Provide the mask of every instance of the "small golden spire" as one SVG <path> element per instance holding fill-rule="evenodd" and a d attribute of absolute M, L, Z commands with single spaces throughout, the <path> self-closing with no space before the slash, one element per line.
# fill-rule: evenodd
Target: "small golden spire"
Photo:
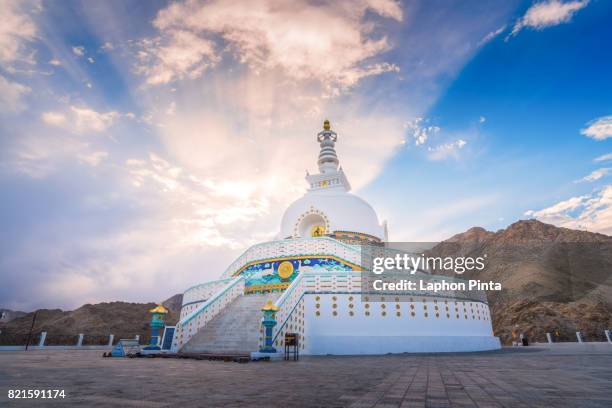
<path fill-rule="evenodd" d="M 323 126 L 324 130 L 330 130 L 330 124 L 329 120 L 325 119 Z"/>
<path fill-rule="evenodd" d="M 152 313 L 168 314 L 168 310 L 161 304 L 160 304 L 155 307 L 155 308 L 150 310 L 149 312 Z"/>
<path fill-rule="evenodd" d="M 278 307 L 273 304 L 272 300 L 268 300 L 267 302 L 262 309 L 262 311 L 278 311 L 279 309 Z"/>

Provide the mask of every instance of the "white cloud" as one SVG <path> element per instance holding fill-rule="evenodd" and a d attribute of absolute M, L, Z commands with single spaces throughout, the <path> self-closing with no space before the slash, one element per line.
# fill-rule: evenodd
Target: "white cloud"
<path fill-rule="evenodd" d="M 364 77 L 398 70 L 397 66 L 382 62 L 365 62 L 391 48 L 385 36 L 373 37 L 373 24 L 364 20 L 367 11 L 399 21 L 403 20 L 400 5 L 391 0 L 376 0 L 322 2 L 315 5 L 303 0 L 289 3 L 273 0 L 242 0 L 229 3 L 221 1 L 194 1 L 175 3 L 158 13 L 153 25 L 161 32 L 159 37 L 145 41 L 141 50 L 138 71 L 145 74 L 149 84 L 160 84 L 183 78 L 197 78 L 208 68 L 218 63 L 224 50 L 229 51 L 238 60 L 247 65 L 255 72 L 278 69 L 293 80 L 316 80 L 321 82 L 331 95 L 354 85 Z"/>
<path fill-rule="evenodd" d="M 51 65 L 56 66 L 60 66 L 62 62 L 57 59 L 52 59 L 47 62 Z"/>
<path fill-rule="evenodd" d="M 87 148 L 87 144 L 78 138 L 67 134 L 48 134 L 41 138 L 39 134 L 35 133 L 24 134 L 19 136 L 18 143 L 10 148 L 10 156 L 2 163 L 2 167 L 6 167 L 9 171 L 21 173 L 25 174 L 32 178 L 43 178 L 54 172 L 58 167 L 62 163 L 66 160 L 73 158 Z"/>
<path fill-rule="evenodd" d="M 609 153 L 598 157 L 594 159 L 594 163 L 595 162 L 609 161 L 612 160 L 612 153 Z"/>
<path fill-rule="evenodd" d="M 588 175 L 582 178 L 580 181 L 588 182 L 592 182 L 600 179 L 606 176 L 612 172 L 612 168 L 601 168 L 593 171 Z"/>
<path fill-rule="evenodd" d="M 486 122 L 486 117 L 482 116 L 481 115 L 479 119 L 479 123 L 481 123 L 481 124 L 485 122 Z"/>
<path fill-rule="evenodd" d="M 574 13 L 588 5 L 589 0 L 564 1 L 556 0 L 546 0 L 533 4 L 527 11 L 524 16 L 517 21 L 512 30 L 511 35 L 516 35 L 522 28 L 532 28 L 538 30 L 564 23 L 566 23 L 570 21 Z"/>
<path fill-rule="evenodd" d="M 172 30 L 162 37 L 141 41 L 141 49 L 138 54 L 139 62 L 137 72 L 144 74 L 147 79 L 147 83 L 153 85 L 164 84 L 177 79 L 193 79 L 199 77 L 206 69 L 215 65 L 220 61 L 220 57 L 215 54 L 215 46 L 213 42 L 189 31 L 181 30 Z"/>
<path fill-rule="evenodd" d="M 85 52 L 85 48 L 82 46 L 73 46 L 72 49 L 73 53 L 78 56 L 84 56 Z"/>
<path fill-rule="evenodd" d="M 428 158 L 431 160 L 442 160 L 451 157 L 457 157 L 457 152 L 464 147 L 467 143 L 464 139 L 459 139 L 456 141 L 447 143 L 433 147 L 428 147 Z"/>
<path fill-rule="evenodd" d="M 108 152 L 104 151 L 97 151 L 90 153 L 83 153 L 76 156 L 80 162 L 85 163 L 93 167 L 98 166 L 104 159 L 108 157 Z"/>
<path fill-rule="evenodd" d="M 575 197 L 560 202 L 550 207 L 537 211 L 530 210 L 525 213 L 526 216 L 537 218 L 541 221 L 563 227 L 575 229 L 585 229 L 593 232 L 597 232 L 612 235 L 612 186 L 608 185 L 599 191 L 593 194 Z"/>
<path fill-rule="evenodd" d="M 110 51 L 114 50 L 114 44 L 110 42 L 106 41 L 101 47 L 102 50 L 106 51 Z"/>
<path fill-rule="evenodd" d="M 581 130 L 581 134 L 588 137 L 592 138 L 598 141 L 604 140 L 612 137 L 612 116 L 604 116 L 606 117 L 601 117 L 592 121 L 587 124 L 588 126 Z"/>
<path fill-rule="evenodd" d="M 87 60 L 90 64 L 93 64 L 95 61 L 93 57 L 88 57 Z"/>
<path fill-rule="evenodd" d="M 488 33 L 478 42 L 478 46 L 481 46 L 489 42 L 498 36 L 506 29 L 506 25 L 503 25 L 497 29 Z"/>
<path fill-rule="evenodd" d="M 44 123 L 51 125 L 57 126 L 61 126 L 65 124 L 66 122 L 66 117 L 63 113 L 57 112 L 45 112 L 41 115 L 41 119 L 42 119 Z"/>
<path fill-rule="evenodd" d="M 9 0 L 0 0 L 0 14 L 2 17 L 2 22 L 0 25 L 0 63 L 5 65 L 15 62 L 20 62 L 33 63 L 31 50 L 28 49 L 27 42 L 33 41 L 37 34 L 37 29 L 32 19 L 24 10 L 33 4 L 30 2 L 21 2 Z"/>
<path fill-rule="evenodd" d="M 24 97 L 32 90 L 28 87 L 18 83 L 7 80 L 4 76 L 0 75 L 0 112 L 6 112 L 13 113 L 22 111 L 25 107 Z"/>
<path fill-rule="evenodd" d="M 408 131 L 414 140 L 416 146 L 422 145 L 427 142 L 430 137 L 438 134 L 441 129 L 438 126 L 428 125 L 425 124 L 429 121 L 421 117 L 414 118 L 414 120 L 407 123 L 404 126 Z"/>
<path fill-rule="evenodd" d="M 93 110 L 87 107 L 81 107 L 72 106 L 65 112 L 46 112 L 42 114 L 42 118 L 43 122 L 49 125 L 61 127 L 79 134 L 94 132 L 102 132 L 111 126 L 120 115 L 115 111 L 111 111 L 103 113 Z"/>

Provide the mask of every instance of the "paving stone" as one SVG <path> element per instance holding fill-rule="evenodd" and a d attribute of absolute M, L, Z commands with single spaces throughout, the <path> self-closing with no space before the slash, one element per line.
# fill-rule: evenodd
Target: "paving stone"
<path fill-rule="evenodd" d="M 69 406 L 106 407 L 139 406 L 154 407 L 177 406 L 181 408 L 200 407 L 323 407 L 327 408 L 342 407 L 523 407 L 612 407 L 612 345 L 609 351 L 599 352 L 566 351 L 562 353 L 544 350 L 506 349 L 498 352 L 430 355 L 409 355 L 346 357 L 305 357 L 297 362 L 254 362 L 246 364 L 176 359 L 137 359 L 103 358 L 100 351 L 80 350 L 37 350 L 25 352 L 0 352 L 0 406 Z M 8 389 L 65 389 L 67 397 L 61 401 L 37 400 L 7 400 Z"/>

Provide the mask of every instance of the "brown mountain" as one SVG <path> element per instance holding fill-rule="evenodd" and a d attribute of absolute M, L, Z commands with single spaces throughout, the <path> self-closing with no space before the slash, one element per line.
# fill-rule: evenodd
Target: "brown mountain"
<path fill-rule="evenodd" d="M 8 309 L 0 309 L 0 327 L 10 321 L 23 316 L 27 313 L 20 311 L 15 311 Z"/>
<path fill-rule="evenodd" d="M 465 272 L 462 278 L 501 282 L 502 292 L 490 291 L 488 296 L 493 316 L 494 331 L 506 344 L 511 342 L 511 331 L 516 327 L 533 340 L 545 341 L 545 332 L 559 332 L 561 340 L 576 340 L 575 331 L 582 331 L 587 340 L 604 339 L 603 330 L 612 328 L 612 237 L 596 233 L 560 228 L 534 220 L 516 222 L 505 229 L 493 232 L 476 227 L 448 239 L 431 250 L 432 255 L 451 256 L 486 256 L 486 268 L 482 271 Z"/>
<path fill-rule="evenodd" d="M 151 317 L 149 310 L 155 307 L 156 303 L 146 303 L 110 302 L 109 303 L 87 304 L 73 311 L 63 311 L 59 309 L 41 309 L 12 320 L 2 326 L 3 337 L 14 336 L 20 340 L 29 333 L 35 312 L 36 318 L 33 333 L 48 332 L 47 344 L 53 344 L 72 343 L 79 333 L 85 334 L 85 341 L 95 343 L 105 343 L 111 333 L 115 335 L 115 339 L 124 338 L 132 338 L 136 335 L 140 335 L 142 339 L 146 339 L 150 334 L 149 322 Z M 171 326 L 178 321 L 180 313 L 180 306 L 182 302 L 182 294 L 178 294 L 161 303 L 170 311 L 166 317 L 166 323 Z"/>

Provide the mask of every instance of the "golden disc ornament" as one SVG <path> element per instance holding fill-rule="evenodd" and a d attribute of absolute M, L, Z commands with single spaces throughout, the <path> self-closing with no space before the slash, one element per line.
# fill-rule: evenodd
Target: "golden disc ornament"
<path fill-rule="evenodd" d="M 316 225 L 311 227 L 311 232 L 310 230 L 311 237 L 320 237 L 324 236 L 326 231 L 324 226 L 320 225 Z"/>
<path fill-rule="evenodd" d="M 284 261 L 279 265 L 278 269 L 278 273 L 281 279 L 287 279 L 293 274 L 294 270 L 293 264 L 292 263 L 288 261 Z"/>

